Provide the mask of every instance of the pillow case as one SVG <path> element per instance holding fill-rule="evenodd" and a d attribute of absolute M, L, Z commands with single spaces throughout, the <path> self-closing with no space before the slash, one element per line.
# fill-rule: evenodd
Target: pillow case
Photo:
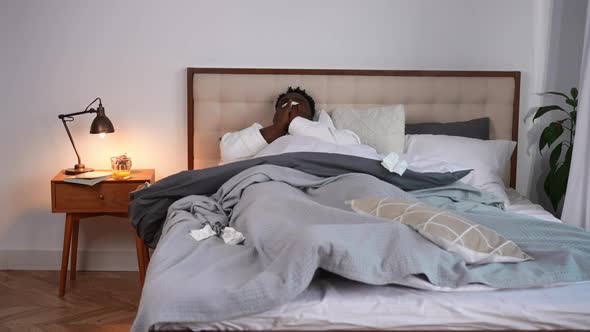
<path fill-rule="evenodd" d="M 391 220 L 398 221 L 411 227 L 424 237 L 445 250 L 455 253 L 462 257 L 467 264 L 510 263 L 532 260 L 533 258 L 524 252 L 512 241 L 508 240 L 493 230 L 470 221 L 449 211 L 433 207 L 421 202 L 412 202 L 397 198 L 365 198 L 352 200 L 348 203 L 355 212 L 366 214 Z"/>
<path fill-rule="evenodd" d="M 516 145 L 514 141 L 502 140 L 482 140 L 463 137 L 440 135 L 406 135 L 406 154 L 414 158 L 435 159 L 453 165 L 459 165 L 464 169 L 474 169 L 471 173 L 464 177 L 461 181 L 483 191 L 491 192 L 504 201 L 504 206 L 507 207 L 510 203 L 507 195 L 504 190 L 505 186 L 503 176 L 508 173 L 512 154 Z"/>
<path fill-rule="evenodd" d="M 420 134 L 446 135 L 472 138 L 485 140 L 489 140 L 490 124 L 490 119 L 486 117 L 467 121 L 442 123 L 436 122 L 405 124 L 405 134 L 409 134 L 413 135 Z"/>
<path fill-rule="evenodd" d="M 352 131 L 360 137 L 361 143 L 371 146 L 376 149 L 379 154 L 386 155 L 391 152 L 402 153 L 404 145 L 404 136 L 405 114 L 403 105 L 393 105 L 389 106 L 377 107 L 364 110 L 357 110 L 350 108 L 338 108 L 332 112 L 331 117 L 337 129 L 347 129 Z"/>

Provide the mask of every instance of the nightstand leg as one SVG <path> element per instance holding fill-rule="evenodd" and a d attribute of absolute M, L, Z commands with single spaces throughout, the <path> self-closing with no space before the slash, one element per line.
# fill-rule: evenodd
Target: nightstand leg
<path fill-rule="evenodd" d="M 62 256 L 62 260 L 60 276 L 59 292 L 59 296 L 63 297 L 65 293 L 67 274 L 68 262 L 69 258 L 70 244 L 72 232 L 72 216 L 70 213 L 66 213 L 66 218 L 64 232 L 64 236 Z"/>
<path fill-rule="evenodd" d="M 72 240 L 71 249 L 70 274 L 70 280 L 76 280 L 77 266 L 77 255 L 78 245 L 79 223 L 79 219 L 80 219 L 78 215 L 72 215 Z"/>
<path fill-rule="evenodd" d="M 144 249 L 145 245 L 142 239 L 136 234 L 135 236 L 136 238 L 136 250 L 138 262 L 139 273 L 141 286 L 143 287 L 144 282 L 145 278 L 146 268 L 145 256 Z"/>

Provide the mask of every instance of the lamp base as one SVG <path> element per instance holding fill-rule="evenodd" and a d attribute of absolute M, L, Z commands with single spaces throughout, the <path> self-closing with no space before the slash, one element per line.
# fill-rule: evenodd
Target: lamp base
<path fill-rule="evenodd" d="M 65 170 L 65 174 L 68 175 L 75 175 L 94 171 L 94 169 L 92 168 L 86 168 L 84 164 L 76 164 L 74 168 L 69 168 Z"/>

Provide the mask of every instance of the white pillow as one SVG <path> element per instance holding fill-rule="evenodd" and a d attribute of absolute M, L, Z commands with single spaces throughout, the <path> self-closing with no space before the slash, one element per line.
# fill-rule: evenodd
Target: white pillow
<path fill-rule="evenodd" d="M 287 135 L 278 138 L 266 147 L 257 153 L 254 157 L 258 157 L 296 152 L 315 152 L 332 153 L 355 156 L 365 158 L 377 160 L 382 160 L 381 156 L 370 146 L 360 144 L 352 145 L 340 145 L 323 141 L 317 138 L 309 136 L 299 136 Z"/>
<path fill-rule="evenodd" d="M 458 167 L 474 170 L 460 181 L 484 191 L 490 192 L 503 200 L 507 207 L 509 203 L 509 199 L 504 189 L 505 185 L 501 177 L 509 171 L 510 159 L 517 143 L 506 140 L 482 140 L 464 137 L 441 135 L 406 135 L 406 154 L 415 158 L 436 159 L 453 165 L 451 169 Z"/>
<path fill-rule="evenodd" d="M 372 146 L 382 155 L 386 155 L 391 152 L 402 153 L 404 146 L 405 114 L 403 105 L 393 105 L 373 108 L 365 110 L 356 110 L 349 108 L 339 108 L 333 111 L 331 115 L 337 129 L 349 129 L 356 133 L 360 138 L 362 144 L 366 144 Z"/>

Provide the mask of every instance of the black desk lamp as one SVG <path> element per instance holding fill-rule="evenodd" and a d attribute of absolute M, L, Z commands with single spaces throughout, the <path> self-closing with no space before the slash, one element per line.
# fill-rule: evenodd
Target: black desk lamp
<path fill-rule="evenodd" d="M 84 111 L 67 114 L 60 114 L 57 118 L 61 119 L 68 135 L 77 157 L 77 163 L 74 168 L 65 169 L 65 173 L 69 175 L 78 174 L 93 171 L 93 168 L 87 168 L 81 162 L 80 156 L 76 148 L 74 141 L 67 125 L 67 122 L 72 122 L 76 115 L 96 113 L 96 116 L 91 125 L 90 134 L 100 134 L 102 138 L 107 133 L 113 133 L 114 129 L 113 125 L 106 115 L 101 99 L 98 97 L 88 105 Z M 96 101 L 100 101 L 97 109 L 90 108 Z"/>

